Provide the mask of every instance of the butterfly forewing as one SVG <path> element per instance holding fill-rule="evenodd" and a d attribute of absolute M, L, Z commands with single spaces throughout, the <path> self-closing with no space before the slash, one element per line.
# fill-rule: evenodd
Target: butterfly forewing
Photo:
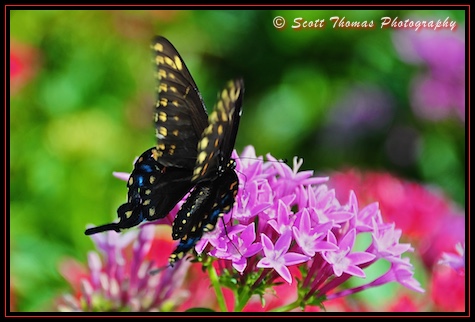
<path fill-rule="evenodd" d="M 158 82 L 154 117 L 157 142 L 156 147 L 149 149 L 142 154 L 135 163 L 127 185 L 128 191 L 128 200 L 118 208 L 117 212 L 120 221 L 88 229 L 85 234 L 93 234 L 108 230 L 114 230 L 118 231 L 135 226 L 145 220 L 153 220 L 165 217 L 176 204 L 192 187 L 191 178 L 193 169 L 196 163 L 197 145 L 204 129 L 208 124 L 208 118 L 204 104 L 195 82 L 182 59 L 172 44 L 166 38 L 156 36 L 151 45 L 155 57 L 156 75 Z"/>
<path fill-rule="evenodd" d="M 244 84 L 242 78 L 228 82 L 227 87 L 220 92 L 214 110 L 209 117 L 209 126 L 204 129 L 201 139 L 198 144 L 197 158 L 193 174 L 192 181 L 195 182 L 206 180 L 212 180 L 218 176 L 228 166 L 236 138 L 241 113 Z"/>
<path fill-rule="evenodd" d="M 155 107 L 154 119 L 156 128 L 157 148 L 159 162 L 165 166 L 185 168 L 192 169 L 196 164 L 197 144 L 201 137 L 203 130 L 208 126 L 208 118 L 203 100 L 193 79 L 184 62 L 175 48 L 168 40 L 162 37 L 156 37 L 152 45 L 157 69 L 156 77 L 158 81 L 157 92 L 157 99 Z"/>

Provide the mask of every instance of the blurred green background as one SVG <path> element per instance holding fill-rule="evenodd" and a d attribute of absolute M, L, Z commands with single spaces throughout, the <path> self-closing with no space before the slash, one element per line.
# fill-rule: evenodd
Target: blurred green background
<path fill-rule="evenodd" d="M 452 116 L 434 121 L 419 117 L 411 107 L 411 90 L 415 77 L 429 68 L 422 62 L 411 63 L 402 58 L 395 45 L 395 29 L 380 29 L 380 17 L 419 17 L 442 20 L 449 17 L 460 25 L 456 32 L 464 39 L 465 11 L 390 11 L 370 10 L 306 11 L 266 10 L 252 11 L 66 10 L 13 10 L 9 12 L 10 34 L 10 276 L 15 311 L 53 310 L 52 300 L 69 288 L 58 272 L 58 264 L 63 258 L 72 257 L 84 263 L 93 243 L 84 234 L 86 224 L 102 224 L 115 219 L 117 207 L 126 200 L 126 184 L 112 176 L 113 171 L 131 172 L 133 159 L 155 143 L 152 115 L 155 97 L 155 84 L 150 41 L 154 35 L 164 35 L 175 45 L 189 68 L 210 111 L 218 92 L 228 79 L 242 75 L 246 85 L 242 117 L 236 144 L 238 153 L 247 145 L 254 145 L 259 156 L 269 153 L 278 158 L 304 157 L 303 169 L 312 169 L 319 174 L 349 166 L 387 171 L 404 178 L 438 186 L 463 208 L 465 203 L 465 125 L 463 117 Z M 328 20 L 334 15 L 353 21 L 375 21 L 374 29 L 333 28 Z M 305 20 L 326 19 L 327 28 L 294 30 L 289 26 L 297 16 Z M 280 29 L 274 27 L 273 20 L 277 15 L 287 20 L 287 27 Z"/>

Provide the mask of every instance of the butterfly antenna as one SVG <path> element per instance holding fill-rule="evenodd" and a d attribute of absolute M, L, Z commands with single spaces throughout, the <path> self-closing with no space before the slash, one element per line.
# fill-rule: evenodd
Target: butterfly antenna
<path fill-rule="evenodd" d="M 166 269 L 168 268 L 172 268 L 173 266 L 170 264 L 154 269 L 153 269 L 148 272 L 148 274 L 152 276 L 160 273 Z"/>
<path fill-rule="evenodd" d="M 226 236 L 229 240 L 238 253 L 242 256 L 243 256 L 239 249 L 237 247 L 234 243 L 229 236 L 227 231 L 225 221 L 224 223 L 224 219 L 222 216 L 221 218 Z M 231 213 L 231 218 L 232 216 L 232 211 Z"/>
<path fill-rule="evenodd" d="M 245 179 L 244 182 L 244 186 L 247 181 L 247 177 L 246 174 L 240 171 L 235 169 L 235 171 L 242 175 Z"/>
<path fill-rule="evenodd" d="M 266 162 L 272 162 L 283 163 L 287 164 L 288 163 L 288 159 L 286 158 L 282 158 L 284 159 L 272 160 L 266 160 Z M 259 160 L 263 162 L 265 162 L 264 161 L 258 158 L 252 157 L 239 157 L 236 159 L 241 159 L 241 160 L 245 159 L 252 160 Z"/>

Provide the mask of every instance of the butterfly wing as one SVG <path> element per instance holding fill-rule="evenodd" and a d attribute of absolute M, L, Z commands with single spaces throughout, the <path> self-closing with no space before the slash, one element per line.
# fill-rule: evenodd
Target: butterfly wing
<path fill-rule="evenodd" d="M 196 244 L 202 237 L 204 233 L 214 230 L 219 218 L 230 211 L 234 203 L 238 190 L 238 179 L 234 169 L 228 169 L 214 181 L 206 181 L 198 184 L 190 194 L 180 210 L 185 215 L 180 222 L 174 221 L 172 239 L 180 239 L 179 244 L 170 256 L 169 261 L 172 266 L 196 245 Z"/>
<path fill-rule="evenodd" d="M 163 166 L 193 169 L 196 163 L 197 145 L 204 130 L 208 125 L 208 116 L 199 90 L 183 60 L 173 45 L 166 39 L 162 37 L 156 37 L 153 42 L 152 47 L 155 57 L 155 62 L 157 69 L 156 77 L 158 81 L 158 97 L 155 107 L 154 119 L 156 130 L 158 160 Z"/>
<path fill-rule="evenodd" d="M 145 220 L 151 221 L 165 217 L 192 187 L 190 180 L 191 171 L 187 169 L 177 168 L 166 168 L 158 162 L 155 157 L 157 151 L 155 147 L 144 152 L 137 160 L 134 165 L 134 169 L 131 174 L 127 183 L 128 193 L 128 200 L 117 209 L 119 219 L 119 223 L 112 223 L 87 229 L 85 234 L 89 235 L 109 230 L 114 230 L 118 232 L 123 229 L 131 228 L 139 224 Z"/>
<path fill-rule="evenodd" d="M 173 224 L 172 239 L 180 239 L 179 245 L 171 255 L 170 261 L 172 265 L 194 246 L 201 238 L 204 233 L 213 230 L 219 217 L 228 212 L 234 203 L 238 188 L 239 181 L 234 170 L 234 160 L 231 160 L 231 154 L 235 143 L 241 112 L 244 82 L 240 79 L 229 82 L 224 90 L 219 94 L 217 103 L 209 118 L 210 125 L 204 130 L 198 148 L 198 154 L 192 180 L 196 185 L 178 212 Z"/>
<path fill-rule="evenodd" d="M 215 179 L 220 174 L 225 171 L 225 168 L 229 166 L 232 151 L 234 147 L 242 109 L 242 102 L 244 90 L 244 84 L 242 79 L 238 79 L 229 82 L 219 95 L 214 110 L 209 117 L 209 126 L 204 129 L 201 139 L 198 144 L 196 164 L 193 173 L 192 182 L 196 182 Z"/>
<path fill-rule="evenodd" d="M 197 147 L 203 131 L 208 124 L 208 118 L 202 98 L 192 77 L 183 60 L 173 45 L 166 39 L 162 37 L 155 37 L 152 43 L 152 47 L 155 58 L 158 97 L 155 106 L 154 117 L 157 142 L 156 147 L 147 150 L 137 160 L 128 181 L 128 201 L 118 208 L 119 223 L 111 223 L 86 230 L 87 235 L 109 230 L 119 230 L 136 226 L 144 220 L 153 220 L 165 217 L 176 204 L 192 187 L 190 179 L 196 163 Z"/>
<path fill-rule="evenodd" d="M 152 148 L 143 154 L 136 162 L 134 170 L 129 178 L 128 185 L 128 202 L 120 206 L 117 211 L 120 219 L 119 224 L 125 225 L 129 223 L 127 228 L 137 225 L 144 220 L 151 221 L 165 217 L 192 187 L 192 185 L 189 179 L 190 171 L 187 169 L 171 167 L 162 167 L 160 163 L 155 159 L 156 149 Z"/>

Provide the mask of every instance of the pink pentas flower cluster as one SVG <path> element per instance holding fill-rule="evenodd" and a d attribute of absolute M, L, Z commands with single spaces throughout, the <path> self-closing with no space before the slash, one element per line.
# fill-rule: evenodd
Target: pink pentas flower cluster
<path fill-rule="evenodd" d="M 414 249 L 408 244 L 400 243 L 401 231 L 392 224 L 383 222 L 378 204 L 374 203 L 360 207 L 355 193 L 351 192 L 348 203 L 342 205 L 336 197 L 335 190 L 327 188 L 328 177 L 315 177 L 312 171 L 301 171 L 302 159 L 294 158 L 292 167 L 268 154 L 265 158 L 256 156 L 254 148 L 248 145 L 239 156 L 234 150 L 233 157 L 236 161 L 236 172 L 239 178 L 239 189 L 233 209 L 220 220 L 213 231 L 205 234 L 195 247 L 195 253 L 190 255 L 201 262 L 210 272 L 210 281 L 217 290 L 218 303 L 222 287 L 233 290 L 234 303 L 221 299 L 220 310 L 244 311 L 258 294 L 262 300 L 270 289 L 279 289 L 284 283 L 292 287 L 296 294 L 291 297 L 281 294 L 287 300 L 275 311 L 287 311 L 323 305 L 324 301 L 336 299 L 373 287 L 392 282 L 398 283 L 416 292 L 425 292 L 414 278 L 413 266 L 403 254 Z M 380 260 L 390 262 L 389 269 L 378 277 L 352 289 L 344 283 L 349 279 L 366 279 L 365 268 Z M 141 229 L 148 229 L 159 224 L 171 225 L 177 211 L 184 201 L 180 201 L 167 217 L 151 223 L 144 224 Z M 360 235 L 370 236 L 371 243 L 361 244 Z M 123 173 L 114 173 L 120 179 L 127 179 L 128 175 Z M 179 261 L 189 263 L 189 256 Z M 156 291 L 167 285 L 160 284 Z"/>
<path fill-rule="evenodd" d="M 308 290 L 295 303 L 302 307 L 316 297 L 330 299 L 354 293 L 363 289 L 391 282 L 397 282 L 411 289 L 422 292 L 420 285 L 413 277 L 412 265 L 402 255 L 407 251 L 413 251 L 411 245 L 398 243 L 402 233 L 394 225 L 383 222 L 377 202 L 360 209 L 356 195 L 351 192 L 348 204 L 342 206 L 335 196 L 335 191 L 326 186 L 327 177 L 313 177 L 313 171 L 299 171 L 304 160 L 294 158 L 292 167 L 267 154 L 267 162 L 256 156 L 253 146 L 247 146 L 239 157 L 235 151 L 233 156 L 236 160 L 236 169 L 240 182 L 240 187 L 233 210 L 220 221 L 214 231 L 205 235 L 196 247 L 196 253 L 218 258 L 218 269 L 222 276 L 230 275 L 239 280 L 238 284 L 245 285 L 252 284 L 250 295 L 262 284 L 270 286 L 282 280 L 290 284 L 297 282 L 290 269 L 297 266 L 301 272 L 299 283 L 302 289 Z M 379 278 L 355 289 L 337 292 L 338 287 L 350 277 L 365 278 L 364 268 L 381 259 L 391 262 L 390 270 Z M 355 251 L 355 242 L 359 234 L 372 234 L 372 243 L 363 251 Z M 173 211 L 166 221 L 171 222 L 174 217 Z M 244 303 L 236 303 L 240 309 Z"/>
<path fill-rule="evenodd" d="M 73 283 L 79 283 L 80 287 L 77 296 L 66 295 L 62 298 L 58 306 L 59 311 L 94 312 L 110 312 L 123 311 L 142 312 L 168 310 L 178 305 L 180 301 L 186 298 L 187 294 L 181 287 L 190 263 L 184 261 L 177 264 L 175 268 L 169 268 L 156 273 L 152 273 L 157 261 L 149 256 L 154 241 L 155 231 L 154 226 L 148 225 L 138 230 L 131 230 L 121 234 L 111 231 L 91 236 L 99 252 L 91 251 L 88 255 L 88 273 L 72 275 L 63 268 L 61 272 Z M 64 268 L 72 268 L 70 264 Z"/>

